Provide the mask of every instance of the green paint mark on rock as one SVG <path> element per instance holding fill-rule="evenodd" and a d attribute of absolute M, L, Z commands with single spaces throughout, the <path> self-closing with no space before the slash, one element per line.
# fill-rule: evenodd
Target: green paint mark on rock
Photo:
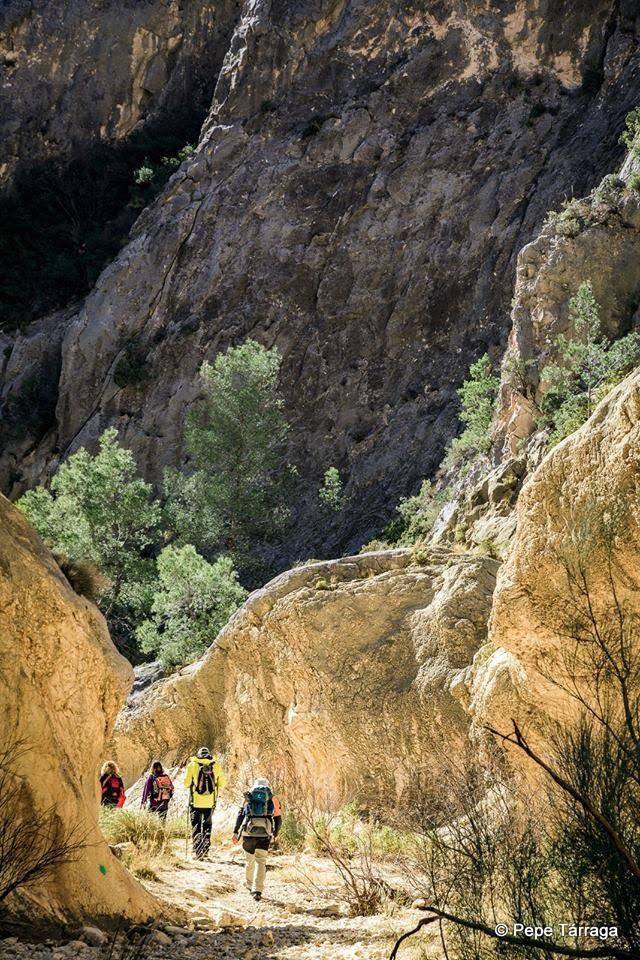
<path fill-rule="evenodd" d="M 107 871 L 107 867 L 103 864 L 100 864 L 99 867 L 100 872 L 102 875 L 106 875 Z"/>

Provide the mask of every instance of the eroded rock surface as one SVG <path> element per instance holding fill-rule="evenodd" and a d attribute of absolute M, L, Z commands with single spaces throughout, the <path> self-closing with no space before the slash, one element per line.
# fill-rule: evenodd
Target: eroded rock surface
<path fill-rule="evenodd" d="M 98 829 L 99 794 L 97 778 L 113 723 L 132 681 L 132 669 L 111 643 L 103 618 L 92 604 L 76 595 L 45 548 L 17 509 L 0 497 L 0 702 L 0 738 L 4 748 L 15 742 L 22 744 L 11 767 L 20 777 L 20 804 L 35 818 L 53 810 L 64 830 L 76 827 L 75 839 L 85 839 L 76 861 L 58 867 L 49 879 L 17 894 L 7 905 L 19 914 L 24 910 L 30 923 L 39 917 L 64 921 L 81 918 L 105 919 L 117 917 L 138 921 L 158 914 L 159 904 L 133 880 L 111 854 Z"/>
<path fill-rule="evenodd" d="M 444 737 L 449 748 L 467 734 L 468 718 L 449 687 L 459 670 L 468 665 L 484 640 L 498 562 L 486 557 L 457 555 L 435 549 L 415 562 L 409 551 L 399 550 L 312 564 L 289 571 L 252 595 L 201 660 L 148 691 L 143 701 L 134 701 L 119 719 L 115 739 L 118 758 L 129 778 L 135 779 L 155 755 L 168 762 L 181 761 L 203 741 L 225 754 L 233 781 L 263 771 L 337 807 L 356 796 L 394 805 L 408 799 L 422 776 L 433 770 Z"/>

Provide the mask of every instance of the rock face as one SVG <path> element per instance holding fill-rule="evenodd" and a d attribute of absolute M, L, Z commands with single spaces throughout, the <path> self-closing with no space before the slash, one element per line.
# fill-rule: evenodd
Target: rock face
<path fill-rule="evenodd" d="M 581 560 L 596 621 L 601 624 L 611 617 L 613 582 L 620 602 L 637 615 L 640 580 L 637 558 L 640 547 L 640 490 L 638 484 L 640 460 L 640 373 L 636 372 L 611 392 L 581 429 L 566 439 L 547 456 L 525 486 L 517 505 L 517 528 L 508 559 L 500 571 L 491 614 L 488 655 L 473 674 L 470 709 L 477 722 L 508 730 L 512 717 L 539 736 L 549 715 L 557 719 L 572 711 L 570 698 L 553 682 L 566 680 L 566 665 L 561 656 L 570 641 L 561 635 L 564 611 L 573 595 L 567 588 L 567 568 L 575 574 L 577 558 Z M 607 544 L 613 542 L 614 563 L 609 567 Z M 620 521 L 619 530 L 610 526 Z"/>
<path fill-rule="evenodd" d="M 234 24 L 236 3 L 162 0 L 141 3 L 118 0 L 76 0 L 70 3 L 51 4 L 45 0 L 7 0 L 0 11 L 0 65 L 4 76 L 0 98 L 0 186 L 18 171 L 49 160 L 62 160 L 86 150 L 93 142 L 121 140 L 146 121 L 208 108 L 218 70 Z"/>
<path fill-rule="evenodd" d="M 60 368 L 54 426 L 44 435 L 36 429 L 5 449 L 3 484 L 14 493 L 41 479 L 56 460 L 82 443 L 91 445 L 107 424 L 115 424 L 136 453 L 146 477 L 157 480 L 164 464 L 181 462 L 181 428 L 201 360 L 248 336 L 278 347 L 284 357 L 282 379 L 292 425 L 292 452 L 310 492 L 328 464 L 336 464 L 347 478 L 352 508 L 328 550 L 351 548 L 376 531 L 399 498 L 434 470 L 455 427 L 455 389 L 475 357 L 488 347 L 496 353 L 506 336 L 515 254 L 565 193 L 585 193 L 615 161 L 624 113 L 636 102 L 637 22 L 629 0 L 549 5 L 513 0 L 500 6 L 446 0 L 426 10 L 423 3 L 341 0 L 247 2 L 221 68 L 212 109 L 195 156 L 173 177 L 160 199 L 140 217 L 127 248 L 102 276 L 81 310 L 66 321 L 60 349 L 52 347 L 45 365 Z M 122 387 L 113 380 L 119 361 L 133 342 L 147 359 L 146 377 Z M 297 541 L 288 547 L 288 560 L 301 554 L 308 535 L 303 497 Z M 35 349 L 29 375 L 37 379 L 42 363 Z M 29 356 L 28 330 L 16 348 Z"/>
<path fill-rule="evenodd" d="M 609 175 L 589 197 L 575 201 L 556 219 L 549 222 L 535 240 L 524 248 L 519 255 L 510 339 L 503 363 L 502 391 L 495 424 L 497 443 L 503 455 L 513 454 L 535 429 L 535 413 L 546 388 L 540 377 L 545 362 L 557 361 L 552 343 L 559 334 L 572 335 L 568 304 L 583 281 L 590 281 L 600 307 L 603 331 L 613 340 L 639 325 L 638 297 L 640 290 L 640 194 L 623 179 Z M 625 165 L 626 178 L 633 171 L 634 162 L 631 158 Z"/>
<path fill-rule="evenodd" d="M 486 626 L 498 563 L 485 556 L 458 556 L 436 549 L 415 562 L 408 551 L 398 550 L 309 565 L 288 572 L 252 595 L 223 631 L 203 659 L 149 690 L 144 700 L 135 700 L 119 719 L 114 740 L 118 759 L 130 780 L 137 778 L 153 756 L 170 763 L 181 761 L 203 742 L 226 755 L 234 790 L 262 770 L 276 781 L 336 807 L 353 798 L 394 806 L 402 803 L 437 764 L 438 746 L 446 738 L 449 748 L 466 735 L 468 719 L 450 688 L 458 672 L 469 664 L 486 637 Z"/>
<path fill-rule="evenodd" d="M 76 861 L 57 868 L 48 880 L 15 895 L 9 907 L 33 921 L 40 916 L 60 921 L 85 918 L 104 919 L 118 917 L 139 921 L 158 913 L 159 906 L 115 860 L 98 830 L 99 793 L 96 780 L 115 717 L 132 681 L 132 667 L 115 651 L 102 617 L 93 605 L 77 596 L 20 512 L 0 497 L 0 699 L 4 707 L 0 716 L 0 738 L 4 747 L 15 741 L 21 743 L 20 754 L 10 768 L 20 776 L 21 803 L 35 818 L 53 810 L 63 828 L 77 827 L 76 838 L 86 841 Z"/>

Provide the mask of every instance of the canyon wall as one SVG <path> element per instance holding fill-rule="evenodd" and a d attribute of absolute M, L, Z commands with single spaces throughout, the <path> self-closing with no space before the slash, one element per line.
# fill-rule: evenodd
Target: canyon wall
<path fill-rule="evenodd" d="M 579 712 L 578 692 L 592 705 L 604 698 L 603 680 L 598 681 L 597 657 L 589 661 L 589 649 L 598 646 L 592 638 L 596 630 L 607 643 L 614 663 L 620 636 L 627 632 L 633 645 L 635 619 L 640 614 L 638 558 L 640 551 L 640 373 L 634 372 L 599 404 L 589 421 L 550 452 L 527 482 L 518 501 L 516 530 L 507 560 L 500 570 L 490 618 L 489 643 L 478 667 L 470 673 L 468 709 L 479 727 L 489 725 L 508 733 L 514 719 L 538 742 L 546 743 L 551 723 L 567 723 Z M 590 637 L 582 642 L 583 653 L 575 653 L 576 636 Z"/>
<path fill-rule="evenodd" d="M 5 185 L 19 172 L 50 161 L 61 162 L 87 151 L 95 143 L 120 141 L 145 124 L 176 119 L 186 114 L 207 113 L 218 72 L 232 32 L 239 4 L 229 0 L 218 2 L 163 0 L 142 3 L 117 0 L 75 0 L 71 3 L 51 3 L 46 0 L 7 0 L 0 11 L 0 66 L 4 74 L 0 98 L 0 185 Z"/>
<path fill-rule="evenodd" d="M 47 384 L 48 422 L 5 444 L 2 459 L 2 487 L 15 494 L 40 480 L 80 443 L 93 447 L 103 428 L 115 423 L 148 478 L 158 480 L 164 465 L 183 461 L 181 433 L 186 409 L 197 394 L 196 374 L 203 359 L 251 335 L 283 355 L 282 381 L 291 427 L 291 454 L 300 467 L 302 486 L 297 521 L 280 562 L 286 564 L 312 550 L 311 496 L 326 465 L 336 464 L 346 478 L 351 507 L 323 544 L 331 553 L 352 549 L 380 528 L 400 496 L 414 491 L 420 478 L 433 473 L 455 428 L 456 390 L 472 360 L 487 348 L 496 359 L 505 340 L 516 253 L 565 195 L 589 190 L 620 156 L 618 138 L 625 114 L 636 102 L 638 24 L 631 4 L 596 0 L 580 5 L 513 1 L 503 5 L 451 1 L 435 4 L 330 0 L 245 3 L 218 78 L 213 104 L 195 155 L 176 173 L 159 199 L 141 215 L 123 252 L 105 271 L 82 307 L 9 337 L 4 350 L 4 400 L 18 400 L 31 383 Z M 132 347 L 143 360 L 143 375 L 123 383 L 120 364 Z"/>
<path fill-rule="evenodd" d="M 24 816 L 26 834 L 37 824 L 53 838 L 69 837 L 81 846 L 68 863 L 60 864 L 42 881 L 19 890 L 3 906 L 32 923 L 41 918 L 67 923 L 81 918 L 143 920 L 158 914 L 160 906 L 126 871 L 112 855 L 98 828 L 99 794 L 98 777 L 113 724 L 133 679 L 132 667 L 116 652 L 98 608 L 76 595 L 49 553 L 17 509 L 0 497 L 0 699 L 4 708 L 0 714 L 0 737 L 3 751 L 9 751 L 1 816 L 10 818 L 11 829 Z M 10 792 L 15 795 L 16 807 L 12 814 Z"/>

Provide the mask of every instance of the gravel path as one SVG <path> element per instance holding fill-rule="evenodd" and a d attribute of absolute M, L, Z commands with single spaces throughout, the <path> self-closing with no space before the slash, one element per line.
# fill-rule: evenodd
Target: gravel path
<path fill-rule="evenodd" d="M 244 887 L 244 865 L 241 851 L 229 845 L 212 851 L 211 860 L 199 863 L 185 857 L 184 846 L 176 843 L 174 860 L 159 872 L 157 880 L 145 881 L 145 885 L 158 896 L 182 907 L 189 917 L 185 928 L 158 925 L 151 935 L 152 946 L 142 957 L 178 960 L 346 960 L 387 960 L 395 935 L 415 924 L 416 912 L 405 908 L 393 908 L 377 916 L 350 918 L 340 899 L 340 882 L 331 862 L 308 853 L 293 855 L 273 855 L 270 860 L 264 899 L 257 905 Z M 111 948 L 107 943 L 97 944 L 102 932 L 85 928 L 63 942 L 33 944 L 7 939 L 0 941 L 0 957 L 4 960 L 66 960 L 77 957 L 87 960 L 105 960 Z M 111 960 L 137 960 L 135 952 L 123 937 L 112 952 Z M 401 960 L 417 960 L 424 955 L 421 946 L 413 944 L 402 951 Z"/>

